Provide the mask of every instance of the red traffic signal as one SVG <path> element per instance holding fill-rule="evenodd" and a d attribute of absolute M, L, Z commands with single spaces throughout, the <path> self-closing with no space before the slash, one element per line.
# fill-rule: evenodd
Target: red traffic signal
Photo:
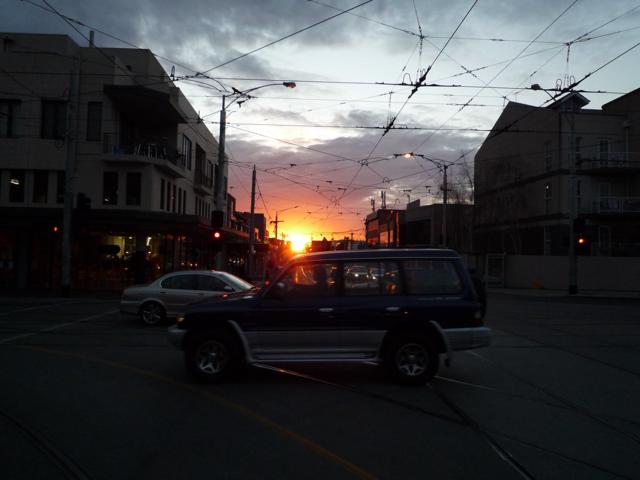
<path fill-rule="evenodd" d="M 52 227 L 51 231 L 54 233 L 58 233 L 60 232 L 60 228 L 56 225 Z"/>
<path fill-rule="evenodd" d="M 220 240 L 221 236 L 221 233 L 218 231 L 214 231 L 212 234 L 212 239 L 215 240 Z"/>

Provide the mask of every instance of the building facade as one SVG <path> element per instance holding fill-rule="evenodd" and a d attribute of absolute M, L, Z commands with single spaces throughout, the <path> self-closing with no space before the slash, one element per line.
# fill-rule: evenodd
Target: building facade
<path fill-rule="evenodd" d="M 473 204 L 446 204 L 446 227 L 443 226 L 443 214 L 445 210 L 442 204 L 420 205 L 420 199 L 407 204 L 406 210 L 394 209 L 380 209 L 369 214 L 366 218 L 366 239 L 368 247 L 379 248 L 388 248 L 401 247 L 412 248 L 427 247 L 432 248 L 445 246 L 461 253 L 472 253 L 472 230 Z M 446 242 L 443 240 L 446 228 Z"/>
<path fill-rule="evenodd" d="M 570 219 L 574 218 L 575 243 L 581 237 L 578 254 L 594 255 L 639 256 L 640 250 L 640 90 L 636 90 L 602 106 L 601 110 L 585 109 L 590 100 L 578 93 L 570 93 L 546 107 L 537 107 L 509 102 L 475 157 L 475 200 L 474 241 L 477 252 L 535 255 L 566 255 L 569 249 Z"/>
<path fill-rule="evenodd" d="M 55 288 L 61 284 L 61 238 L 70 232 L 72 246 L 72 287 L 111 290 L 179 268 L 214 268 L 216 252 L 211 244 L 212 212 L 225 206 L 215 206 L 215 174 L 226 176 L 225 162 L 217 162 L 218 143 L 149 50 L 81 47 L 66 35 L 0 34 L 3 43 L 0 57 L 0 187 L 0 286 Z M 65 193 L 73 199 L 71 232 L 62 231 Z"/>

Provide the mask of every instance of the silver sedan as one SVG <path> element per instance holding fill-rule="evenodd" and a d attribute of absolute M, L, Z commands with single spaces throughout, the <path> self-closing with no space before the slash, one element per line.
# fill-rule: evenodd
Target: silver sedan
<path fill-rule="evenodd" d="M 249 290 L 256 287 L 251 284 L 231 274 L 219 271 L 199 270 L 190 270 L 170 273 L 163 276 L 149 284 L 130 287 L 123 291 L 120 304 L 120 313 L 138 315 L 144 324 L 155 325 L 168 318 L 172 318 L 183 313 L 186 305 L 197 301 L 230 293 Z"/>

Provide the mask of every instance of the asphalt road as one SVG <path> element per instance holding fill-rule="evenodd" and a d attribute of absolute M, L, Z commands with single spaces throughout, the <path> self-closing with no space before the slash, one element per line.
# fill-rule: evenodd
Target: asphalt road
<path fill-rule="evenodd" d="M 116 301 L 83 299 L 0 299 L 0 477 L 4 479 L 175 479 L 205 477 L 217 479 L 424 479 L 593 479 L 640 478 L 640 302 L 498 296 L 491 298 L 487 321 L 494 333 L 492 347 L 456 355 L 450 368 L 441 367 L 438 377 L 426 387 L 404 387 L 389 383 L 379 368 L 372 366 L 253 368 L 242 377 L 221 385 L 194 384 L 183 368 L 182 354 L 167 343 L 164 327 L 148 328 L 118 314 Z"/>

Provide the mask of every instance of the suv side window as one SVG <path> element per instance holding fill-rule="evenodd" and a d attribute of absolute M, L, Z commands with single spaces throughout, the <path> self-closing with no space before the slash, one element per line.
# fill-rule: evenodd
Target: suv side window
<path fill-rule="evenodd" d="M 344 296 L 377 295 L 397 295 L 400 291 L 400 278 L 397 262 L 346 262 L 344 265 Z"/>
<path fill-rule="evenodd" d="M 447 260 L 416 260 L 404 260 L 404 271 L 406 282 L 407 293 L 415 295 L 448 294 L 456 294 L 462 292 L 462 283 L 457 271 L 453 263 Z"/>
<path fill-rule="evenodd" d="M 192 290 L 196 288 L 195 275 L 177 275 L 163 280 L 161 284 L 162 288 L 173 289 L 188 290 Z"/>
<path fill-rule="evenodd" d="M 221 280 L 213 276 L 209 275 L 197 275 L 197 283 L 196 290 L 213 291 L 224 291 L 227 284 Z"/>
<path fill-rule="evenodd" d="M 292 266 L 278 281 L 284 285 L 285 296 L 294 298 L 321 297 L 335 296 L 337 287 L 337 266 L 332 263 L 310 263 L 306 264 L 300 264 Z"/>

